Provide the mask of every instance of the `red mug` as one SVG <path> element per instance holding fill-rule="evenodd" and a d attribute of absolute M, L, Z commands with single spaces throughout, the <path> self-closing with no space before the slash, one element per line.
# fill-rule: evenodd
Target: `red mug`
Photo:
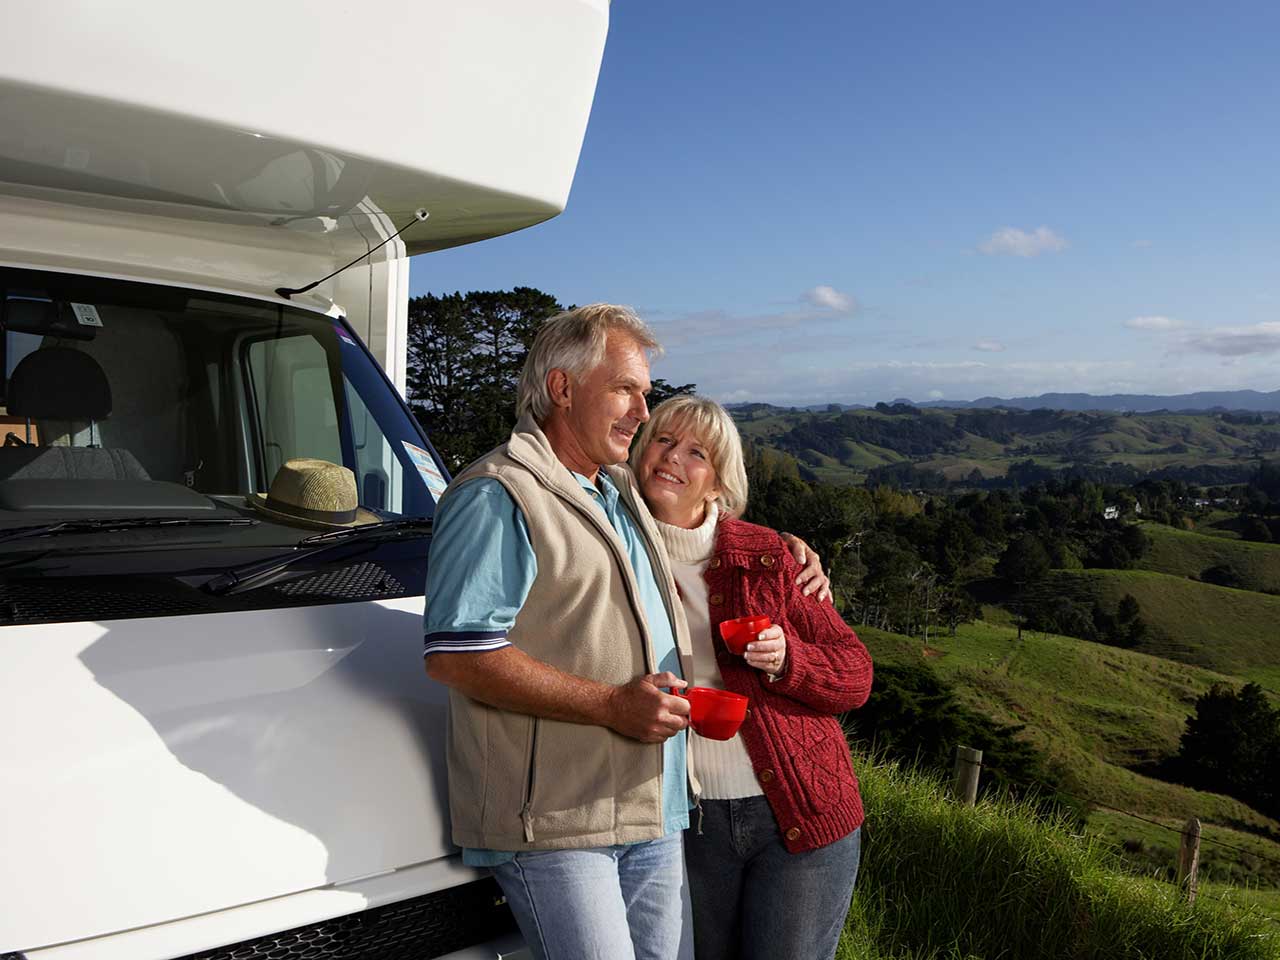
<path fill-rule="evenodd" d="M 677 694 L 688 698 L 690 705 L 690 723 L 696 733 L 708 739 L 729 740 L 736 734 L 745 718 L 749 701 L 746 696 L 710 687 L 689 687 Z"/>
<path fill-rule="evenodd" d="M 764 615 L 753 615 L 724 621 L 719 624 L 719 632 L 727 648 L 736 655 L 741 655 L 745 653 L 747 644 L 757 639 L 758 634 L 772 625 L 769 617 Z"/>

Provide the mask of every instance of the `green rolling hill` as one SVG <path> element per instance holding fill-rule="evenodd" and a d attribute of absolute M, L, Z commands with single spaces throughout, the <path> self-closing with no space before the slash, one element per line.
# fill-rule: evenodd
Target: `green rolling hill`
<path fill-rule="evenodd" d="M 902 664 L 926 660 L 940 676 L 952 682 L 961 701 L 1000 723 L 1024 725 L 1023 733 L 1062 775 L 1067 791 L 1095 803 L 1141 815 L 1176 828 L 1193 815 L 1205 822 L 1205 834 L 1263 854 L 1244 865 L 1221 851 L 1215 852 L 1218 876 L 1280 889 L 1280 844 L 1237 829 L 1270 831 L 1280 837 L 1280 825 L 1232 798 L 1154 779 L 1138 771 L 1174 753 L 1195 699 L 1216 682 L 1240 683 L 1239 678 L 1159 657 L 1050 634 L 1025 631 L 1020 641 L 1014 628 L 979 622 L 958 627 L 957 635 L 932 637 L 927 647 L 920 640 L 864 627 L 857 629 L 878 664 Z M 1090 818 L 1090 829 L 1115 843 L 1140 847 L 1136 860 L 1156 859 L 1167 866 L 1169 838 L 1176 851 L 1177 837 L 1166 830 L 1162 848 L 1160 830 L 1100 807 Z"/>
<path fill-rule="evenodd" d="M 1151 552 L 1138 564 L 1143 569 L 1197 580 L 1205 570 L 1216 565 L 1227 565 L 1239 575 L 1242 588 L 1259 592 L 1280 594 L 1280 545 L 1253 543 L 1219 536 L 1179 530 L 1160 524 L 1149 523 L 1142 526 L 1152 542 Z"/>
<path fill-rule="evenodd" d="M 1169 467 L 1228 467 L 1246 471 L 1255 456 L 1280 451 L 1280 419 L 1256 423 L 1227 414 L 1132 414 L 1043 410 L 900 408 L 804 411 L 755 404 L 732 411 L 745 438 L 797 458 L 825 481 L 861 482 L 869 468 L 906 460 L 943 473 L 949 480 L 965 479 L 975 468 L 986 477 L 1005 476 L 1011 464 L 1031 459 L 1045 466 L 1060 467 L 1075 463 L 1110 463 L 1130 466 L 1144 472 Z"/>
<path fill-rule="evenodd" d="M 1100 601 L 1105 609 L 1113 610 L 1125 594 L 1133 595 L 1141 607 L 1141 615 L 1149 627 L 1149 637 L 1137 648 L 1141 651 L 1257 682 L 1274 691 L 1280 690 L 1280 597 L 1191 581 L 1184 577 L 1146 570 L 1087 570 L 1053 573 L 1048 589 L 1085 603 Z"/>

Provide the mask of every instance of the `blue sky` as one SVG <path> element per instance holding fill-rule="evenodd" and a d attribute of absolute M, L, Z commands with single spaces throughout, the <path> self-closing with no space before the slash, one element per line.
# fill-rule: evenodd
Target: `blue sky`
<path fill-rule="evenodd" d="M 597 95 L 568 208 L 558 219 L 508 237 L 414 259 L 412 293 L 536 286 L 571 304 L 603 300 L 631 304 L 653 324 L 668 350 L 652 372 L 726 401 L 761 400 L 789 404 L 1026 395 L 1050 391 L 1176 393 L 1204 389 L 1280 389 L 1280 57 L 1280 6 L 1272 3 L 759 3 L 714 4 L 649 0 L 616 0 Z"/>

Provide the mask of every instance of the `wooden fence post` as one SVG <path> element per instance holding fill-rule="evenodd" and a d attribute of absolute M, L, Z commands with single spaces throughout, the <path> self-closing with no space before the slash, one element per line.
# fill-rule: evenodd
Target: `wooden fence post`
<path fill-rule="evenodd" d="M 957 745 L 953 770 L 952 786 L 954 797 L 969 806 L 975 806 L 983 754 L 980 750 Z"/>
<path fill-rule="evenodd" d="M 1194 904 L 1197 891 L 1201 830 L 1201 822 L 1193 817 L 1186 822 L 1182 835 L 1178 864 L 1177 879 L 1179 887 L 1185 885 L 1188 905 Z"/>

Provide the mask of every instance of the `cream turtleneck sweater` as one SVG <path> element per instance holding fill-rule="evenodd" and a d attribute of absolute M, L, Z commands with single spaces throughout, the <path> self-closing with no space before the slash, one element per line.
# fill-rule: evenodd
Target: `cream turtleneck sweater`
<path fill-rule="evenodd" d="M 687 678 L 691 686 L 704 686 L 725 689 L 716 663 L 704 572 L 713 553 L 718 515 L 717 504 L 709 504 L 705 521 L 696 529 L 687 529 L 657 521 L 657 526 L 666 545 L 690 630 L 693 653 L 693 676 Z M 705 799 L 733 799 L 763 794 L 746 749 L 739 734 L 727 741 L 708 740 L 691 732 L 688 743 Z"/>

